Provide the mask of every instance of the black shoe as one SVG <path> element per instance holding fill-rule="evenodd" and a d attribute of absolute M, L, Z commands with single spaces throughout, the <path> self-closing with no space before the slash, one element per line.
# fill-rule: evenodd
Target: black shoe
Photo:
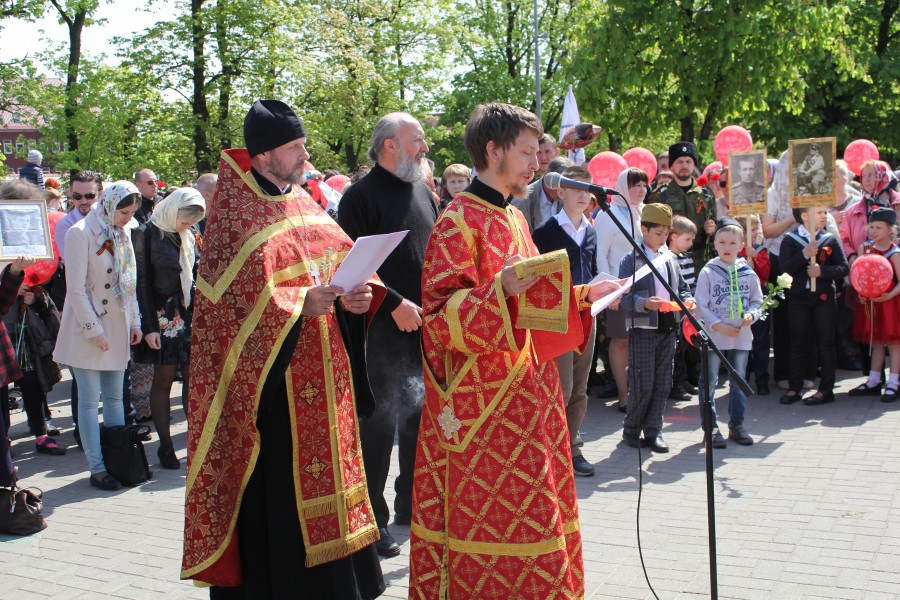
<path fill-rule="evenodd" d="M 743 425 L 735 425 L 733 426 L 729 425 L 729 433 L 728 438 L 733 440 L 741 445 L 752 445 L 754 442 L 753 438 L 749 435 Z"/>
<path fill-rule="evenodd" d="M 48 436 L 44 438 L 43 442 L 36 442 L 36 452 L 46 454 L 57 456 L 66 454 L 67 449 L 57 445 L 55 441 Z"/>
<path fill-rule="evenodd" d="M 395 512 L 393 524 L 403 526 L 411 526 L 411 513 L 405 513 Z"/>
<path fill-rule="evenodd" d="M 722 449 L 727 447 L 727 443 L 725 439 L 721 434 L 719 429 L 717 428 L 713 430 L 712 439 L 712 447 L 718 449 Z"/>
<path fill-rule="evenodd" d="M 401 550 L 400 546 L 391 535 L 387 528 L 379 528 L 380 539 L 375 544 L 377 554 L 383 557 L 394 557 L 400 554 Z"/>
<path fill-rule="evenodd" d="M 760 396 L 768 396 L 770 393 L 770 389 L 768 383 L 762 383 L 757 385 L 756 394 Z"/>
<path fill-rule="evenodd" d="M 579 455 L 573 457 L 572 463 L 573 465 L 573 471 L 575 475 L 587 477 L 595 475 L 595 469 L 583 456 Z"/>
<path fill-rule="evenodd" d="M 898 392 L 900 392 L 897 387 L 892 387 L 889 385 L 885 390 L 881 398 L 881 402 L 890 403 L 896 401 L 898 398 Z"/>
<path fill-rule="evenodd" d="M 601 386 L 597 392 L 597 397 L 601 399 L 616 397 L 618 394 L 618 390 L 617 386 L 614 381 Z"/>
<path fill-rule="evenodd" d="M 802 395 L 795 392 L 793 395 L 789 394 L 785 394 L 779 399 L 780 404 L 787 405 L 792 404 L 802 399 Z"/>
<path fill-rule="evenodd" d="M 160 463 L 161 466 L 166 469 L 175 470 L 180 469 L 180 462 L 175 453 L 174 449 L 170 449 L 165 452 L 161 446 L 157 452 Z"/>
<path fill-rule="evenodd" d="M 669 447 L 662 437 L 661 433 L 659 433 L 648 435 L 645 431 L 645 439 L 647 444 L 652 451 L 658 453 L 669 453 Z"/>
<path fill-rule="evenodd" d="M 803 400 L 803 404 L 807 406 L 815 406 L 830 403 L 835 401 L 835 397 L 832 392 L 822 393 L 822 396 L 811 395 Z"/>
<path fill-rule="evenodd" d="M 685 401 L 691 398 L 690 394 L 689 394 L 679 387 L 676 386 L 671 389 L 668 395 L 668 398 L 675 401 Z"/>
<path fill-rule="evenodd" d="M 102 478 L 96 478 L 93 474 L 89 478 L 90 484 L 95 487 L 109 491 L 115 491 L 121 489 L 122 485 L 119 481 L 109 474 L 105 474 Z"/>
<path fill-rule="evenodd" d="M 627 405 L 618 405 L 617 403 L 617 407 L 620 413 L 627 413 Z"/>
<path fill-rule="evenodd" d="M 624 432 L 622 438 L 628 446 L 635 448 L 642 448 L 646 446 L 645 440 L 641 439 L 640 434 L 632 434 Z"/>
<path fill-rule="evenodd" d="M 881 385 L 871 386 L 867 386 L 868 382 L 864 382 L 864 383 L 846 392 L 848 396 L 877 396 L 881 395 Z"/>

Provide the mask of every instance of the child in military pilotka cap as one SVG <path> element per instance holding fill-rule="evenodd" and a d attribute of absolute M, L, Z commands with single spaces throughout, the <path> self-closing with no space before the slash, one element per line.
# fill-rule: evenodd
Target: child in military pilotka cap
<path fill-rule="evenodd" d="M 652 274 L 636 282 L 624 297 L 619 310 L 627 310 L 626 325 L 629 329 L 631 342 L 629 355 L 627 411 L 623 428 L 623 440 L 631 447 L 649 446 L 654 452 L 668 453 L 668 447 L 661 434 L 665 402 L 671 388 L 676 342 L 676 330 L 681 318 L 680 312 L 671 310 L 671 297 L 661 282 L 657 281 Z M 666 245 L 672 221 L 672 208 L 664 204 L 646 204 L 641 213 L 642 248 L 651 261 L 660 256 L 669 257 L 659 271 L 690 309 L 694 309 L 693 297 L 681 273 L 674 255 Z M 622 259 L 618 275 L 623 278 L 629 277 L 646 263 L 633 251 Z"/>

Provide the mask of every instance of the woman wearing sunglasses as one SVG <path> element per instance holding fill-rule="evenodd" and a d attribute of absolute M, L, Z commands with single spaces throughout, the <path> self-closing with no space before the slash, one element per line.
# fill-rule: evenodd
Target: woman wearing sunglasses
<path fill-rule="evenodd" d="M 86 217 L 72 226 L 66 234 L 66 269 L 67 299 L 54 356 L 54 361 L 73 367 L 79 391 L 78 416 L 82 442 L 91 473 L 90 485 L 106 490 L 118 490 L 122 484 L 106 471 L 101 451 L 97 413 L 101 391 L 103 396 L 103 418 L 106 426 L 124 425 L 124 414 L 122 402 L 123 379 L 130 355 L 129 345 L 137 344 L 142 337 L 136 291 L 136 265 L 131 239 L 131 230 L 135 224 L 132 217 L 140 202 L 140 194 L 132 182 L 117 181 L 102 192 L 96 204 Z"/>

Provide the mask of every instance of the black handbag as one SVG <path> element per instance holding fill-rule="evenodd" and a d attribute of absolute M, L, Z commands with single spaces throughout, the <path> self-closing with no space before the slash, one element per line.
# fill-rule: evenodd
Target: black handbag
<path fill-rule="evenodd" d="M 21 536 L 27 536 L 43 530 L 48 526 L 43 516 L 42 503 L 43 492 L 37 488 L 19 488 L 15 487 L 9 488 L 0 488 L 0 533 Z"/>
<path fill-rule="evenodd" d="M 132 424 L 121 426 L 101 426 L 100 434 L 102 455 L 107 472 L 126 486 L 135 486 L 148 480 L 152 477 L 142 442 L 150 440 L 150 427 L 141 425 Z"/>

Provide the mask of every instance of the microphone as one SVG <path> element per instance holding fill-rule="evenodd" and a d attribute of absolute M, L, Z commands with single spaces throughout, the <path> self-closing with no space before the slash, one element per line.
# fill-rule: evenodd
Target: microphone
<path fill-rule="evenodd" d="M 571 179 L 562 176 L 558 173 L 552 172 L 546 174 L 542 179 L 546 186 L 551 189 L 566 188 L 584 190 L 599 196 L 603 195 L 607 196 L 614 195 L 625 198 L 618 190 Z"/>

